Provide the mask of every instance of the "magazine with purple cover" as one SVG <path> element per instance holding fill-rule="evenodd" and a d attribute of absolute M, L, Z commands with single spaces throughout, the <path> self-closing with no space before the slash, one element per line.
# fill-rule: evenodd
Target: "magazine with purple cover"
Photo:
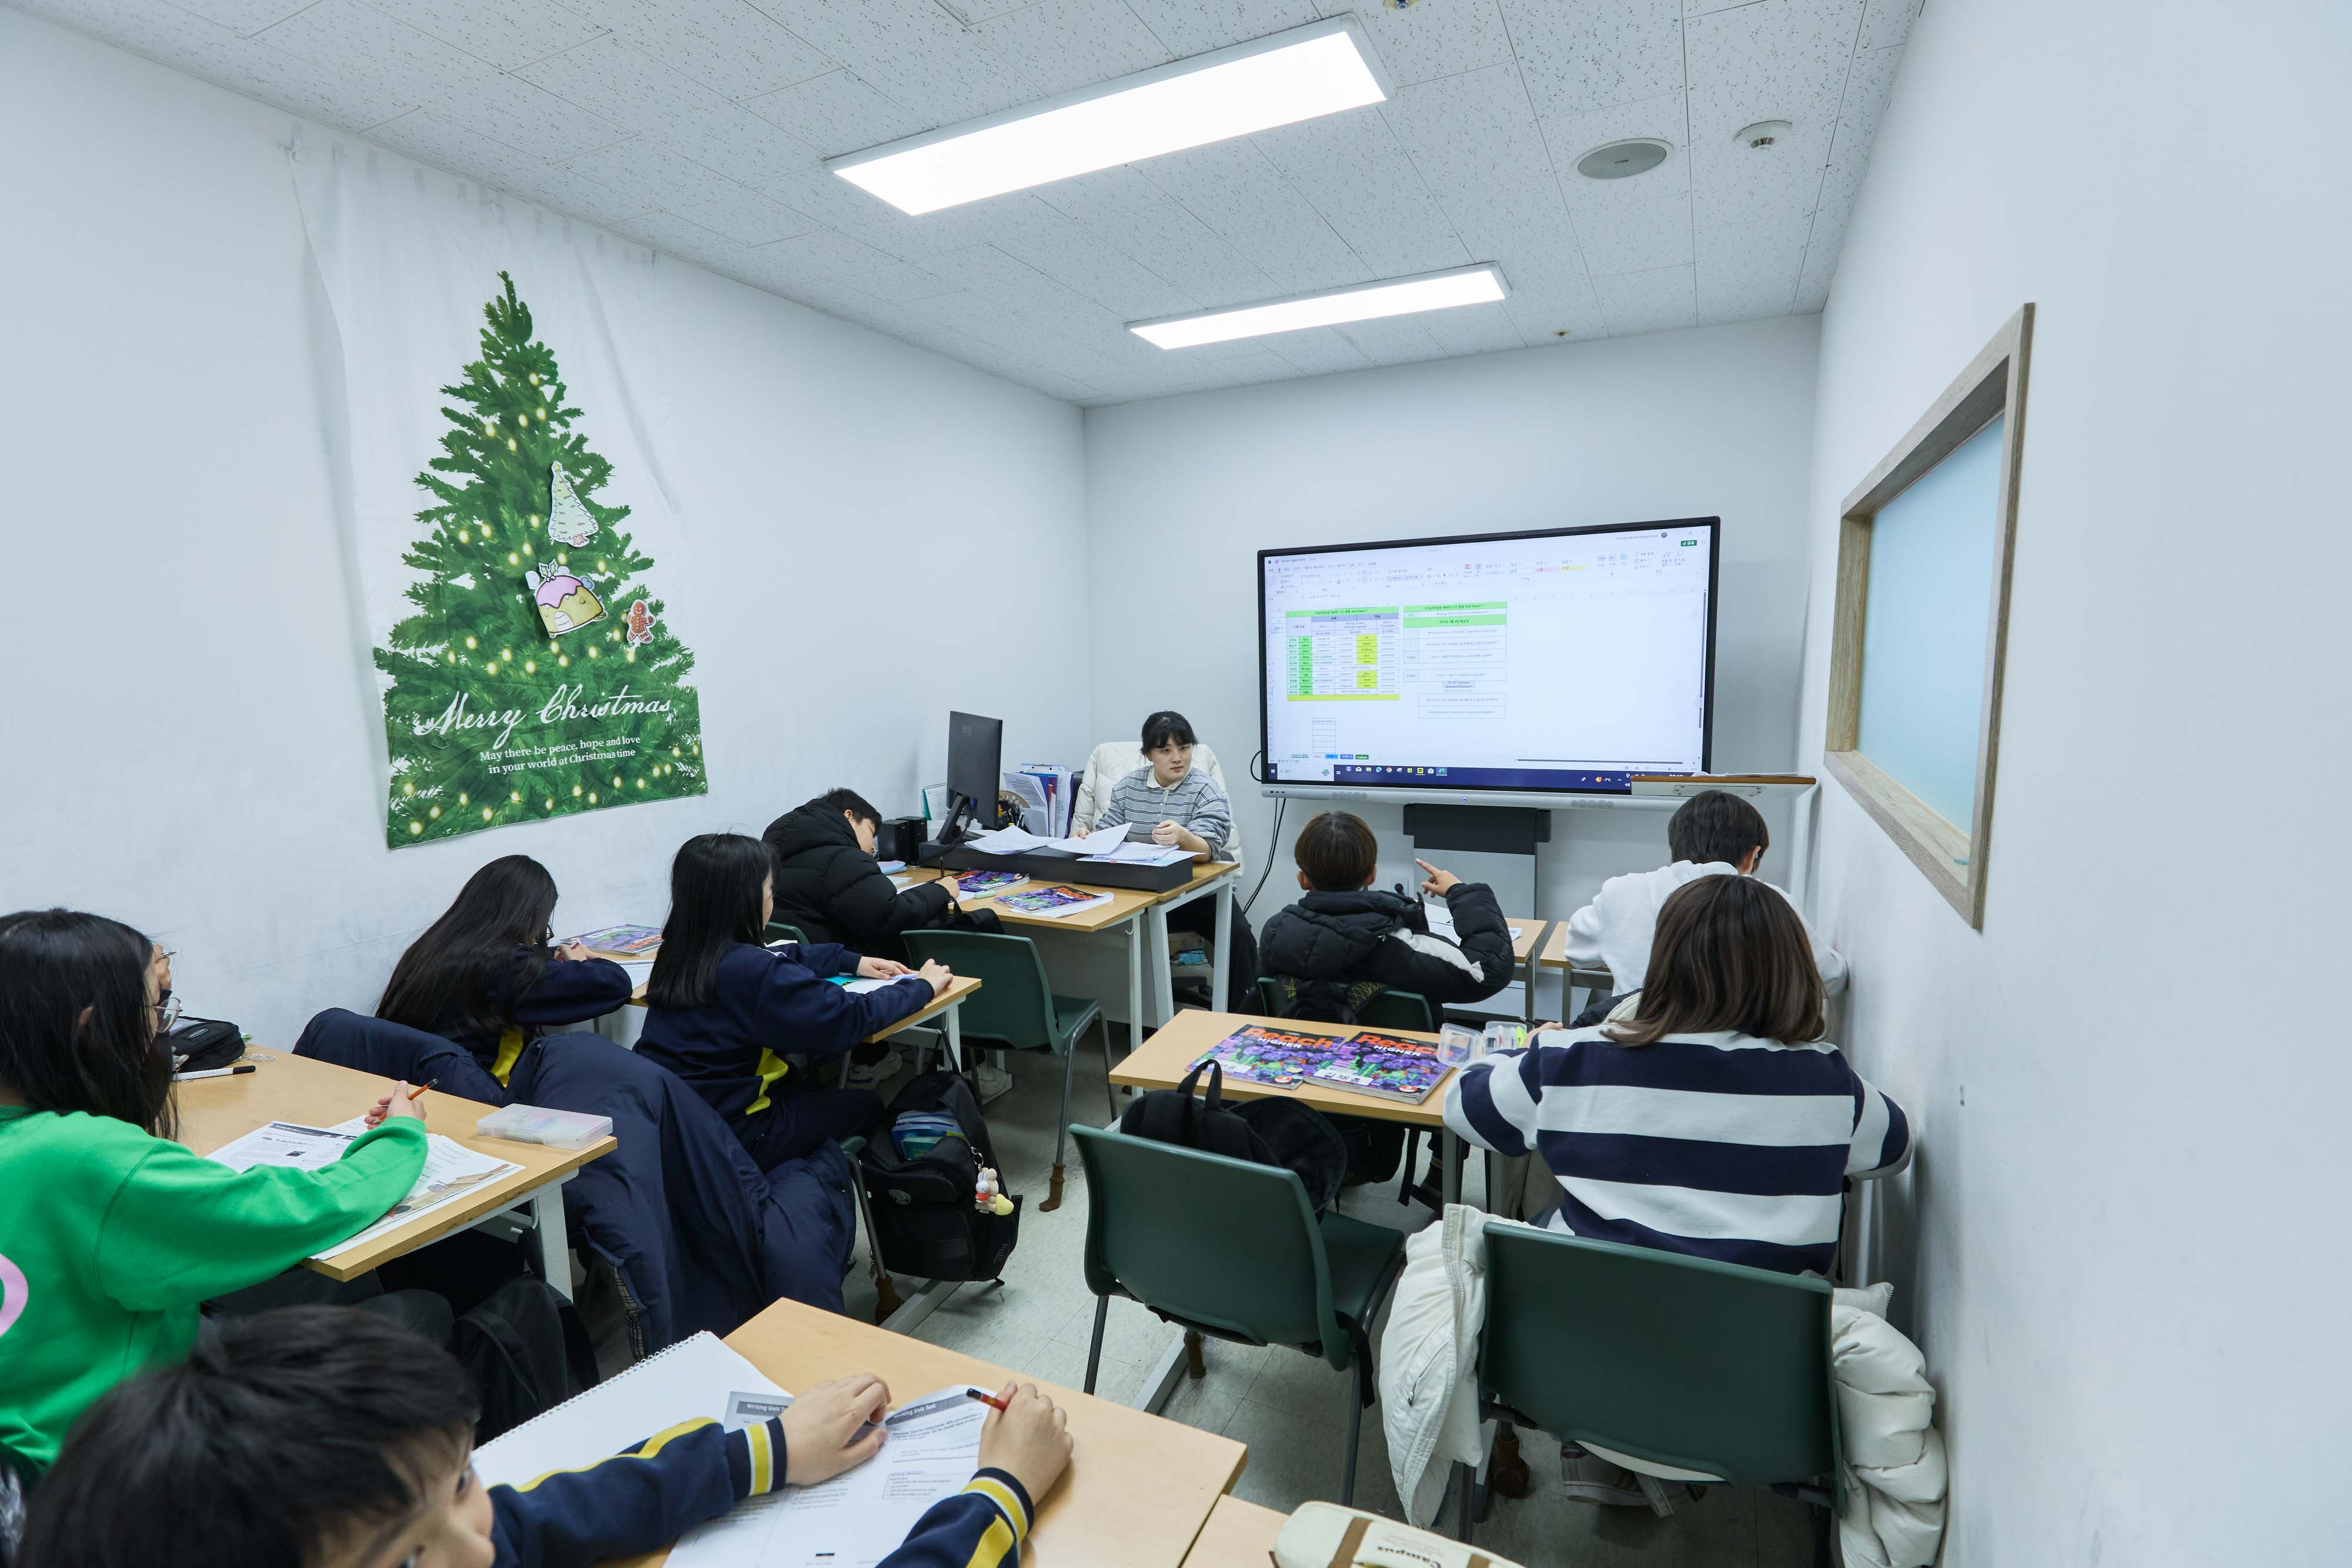
<path fill-rule="evenodd" d="M 1413 1104 L 1424 1103 L 1450 1070 L 1438 1061 L 1435 1043 L 1373 1030 L 1359 1030 L 1343 1040 L 1332 1041 L 1319 1062 L 1310 1069 L 1309 1076 L 1317 1083 Z"/>

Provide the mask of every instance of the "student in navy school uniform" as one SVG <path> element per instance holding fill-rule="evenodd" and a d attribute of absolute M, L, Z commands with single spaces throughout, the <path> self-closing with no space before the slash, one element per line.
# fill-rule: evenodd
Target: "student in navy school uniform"
<path fill-rule="evenodd" d="M 828 1141 L 866 1134 L 879 1117 L 883 1102 L 869 1089 L 822 1089 L 785 1062 L 787 1054 L 830 1060 L 850 1052 L 862 1040 L 909 1017 L 947 989 L 952 976 L 935 961 L 915 972 L 891 959 L 860 956 L 835 944 L 788 944 L 774 951 L 761 945 L 773 905 L 773 857 L 762 841 L 740 834 L 704 834 L 687 841 L 673 862 L 671 910 L 647 986 L 648 1009 L 637 1050 L 682 1078 L 724 1116 L 763 1171 L 814 1152 Z M 832 977 L 894 980 L 863 994 L 853 994 Z"/>
<path fill-rule="evenodd" d="M 613 961 L 590 956 L 577 943 L 554 948 L 550 924 L 559 894 L 545 867 L 528 856 L 512 855 L 492 861 L 471 876 L 449 909 L 408 948 L 396 965 L 377 1009 L 377 1016 L 461 1043 L 504 1085 L 527 1044 L 551 1027 L 581 1024 L 625 1005 L 635 987 L 626 970 Z"/>

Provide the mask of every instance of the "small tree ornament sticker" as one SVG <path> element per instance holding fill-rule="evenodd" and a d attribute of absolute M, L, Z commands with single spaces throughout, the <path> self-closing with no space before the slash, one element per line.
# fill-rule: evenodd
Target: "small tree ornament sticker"
<path fill-rule="evenodd" d="M 396 622 L 373 659 L 388 685 L 383 695 L 391 765 L 386 839 L 394 847 L 604 807 L 707 793 L 692 653 L 670 632 L 653 580 L 656 564 L 625 531 L 630 507 L 599 500 L 614 473 L 575 426 L 584 412 L 569 404 L 554 352 L 541 340 L 509 275 L 499 273 L 500 289 L 486 303 L 479 353 L 442 392 L 446 426 L 417 484 L 430 502 L 415 515 L 419 532 L 402 559 L 417 576 L 404 593 L 414 612 Z M 606 607 L 630 604 L 625 626 Z"/>

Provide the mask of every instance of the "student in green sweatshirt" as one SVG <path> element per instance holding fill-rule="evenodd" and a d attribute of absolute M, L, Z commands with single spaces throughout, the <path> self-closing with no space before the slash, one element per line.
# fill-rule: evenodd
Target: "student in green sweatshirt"
<path fill-rule="evenodd" d="M 51 1464 L 72 1420 L 117 1383 L 150 1364 L 183 1358 L 195 1337 L 202 1301 L 258 1283 L 365 1228 L 410 1190 L 425 1161 L 424 1125 L 404 1093 L 391 1094 L 379 1125 L 354 1140 L 338 1163 L 315 1172 L 268 1166 L 236 1173 L 171 1141 L 176 1126 L 170 1056 L 155 1040 L 171 979 L 166 956 L 142 935 L 115 921 L 62 909 L 0 915 L 0 1520 L 20 1491 Z"/>

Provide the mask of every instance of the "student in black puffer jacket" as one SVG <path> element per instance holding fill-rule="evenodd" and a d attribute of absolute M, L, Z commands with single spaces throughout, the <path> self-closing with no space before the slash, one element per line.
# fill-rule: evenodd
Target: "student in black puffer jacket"
<path fill-rule="evenodd" d="M 1376 842 L 1370 826 L 1352 814 L 1327 811 L 1307 823 L 1294 846 L 1304 898 L 1269 917 L 1260 936 L 1261 971 L 1265 975 L 1345 985 L 1367 981 L 1423 996 L 1433 1009 L 1477 1001 L 1497 993 L 1510 982 L 1514 965 L 1507 926 L 1492 890 L 1418 862 L 1429 875 L 1421 891 L 1447 900 L 1460 940 L 1459 947 L 1430 934 L 1419 902 L 1402 894 L 1371 889 L 1378 864 Z"/>
<path fill-rule="evenodd" d="M 879 812 L 866 800 L 849 789 L 835 789 L 771 822 L 762 836 L 774 859 L 774 919 L 799 926 L 812 944 L 840 944 L 859 954 L 905 960 L 904 932 L 942 925 L 952 902 L 950 889 L 942 882 L 926 883 L 899 891 L 873 858 Z"/>

